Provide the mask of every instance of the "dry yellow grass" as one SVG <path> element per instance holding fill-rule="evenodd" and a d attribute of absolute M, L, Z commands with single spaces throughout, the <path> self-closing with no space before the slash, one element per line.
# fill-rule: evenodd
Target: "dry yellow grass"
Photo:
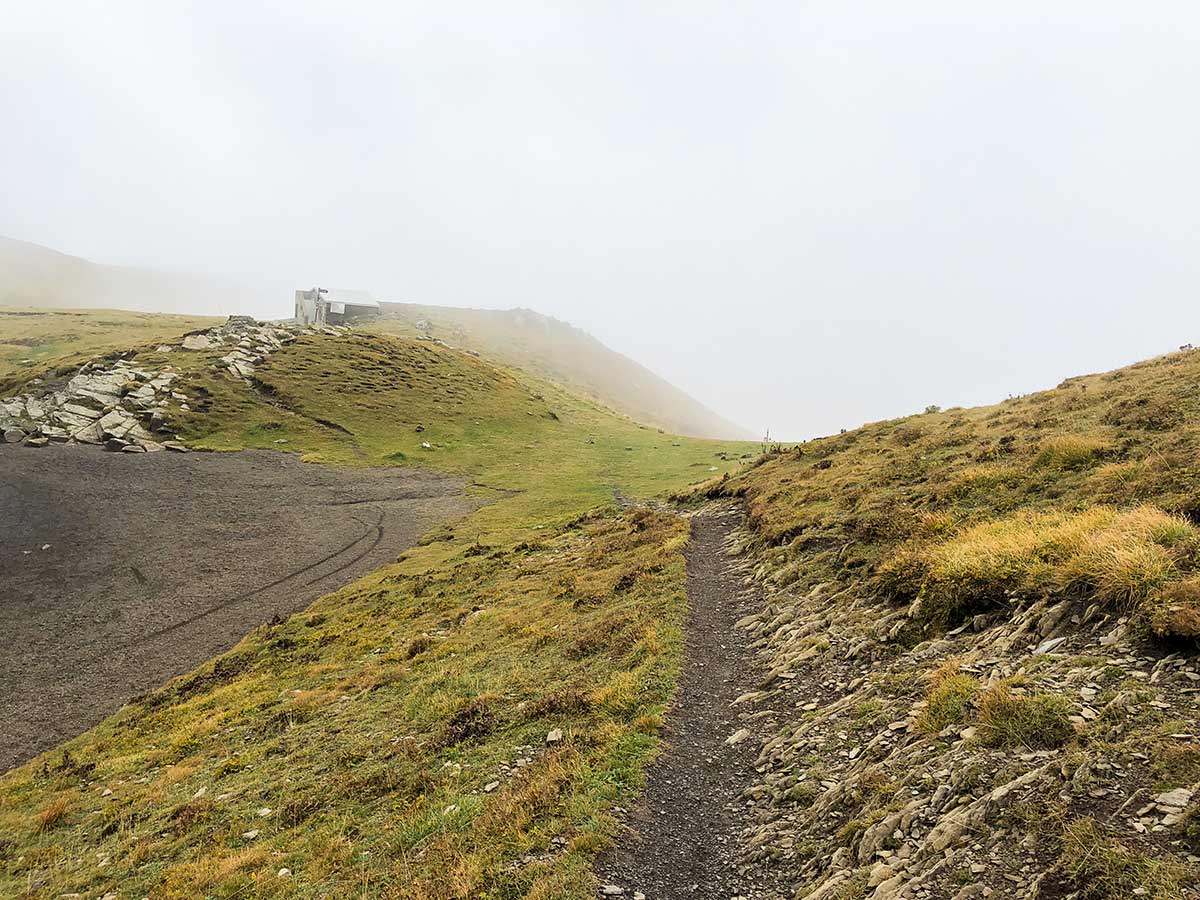
<path fill-rule="evenodd" d="M 63 820 L 70 808 L 70 800 L 65 796 L 58 796 L 35 815 L 35 831 L 39 833 L 53 828 Z"/>
<path fill-rule="evenodd" d="M 1126 510 L 1098 506 L 1081 512 L 1026 512 L 974 525 L 940 543 L 908 545 L 880 567 L 881 578 L 897 593 L 912 592 L 920 595 L 919 611 L 924 618 L 944 624 L 969 611 L 1001 603 L 1016 595 L 1040 595 L 1052 592 L 1096 600 L 1123 611 L 1148 610 L 1157 593 L 1167 585 L 1184 577 L 1196 565 L 1200 530 L 1184 519 L 1148 505 Z"/>
<path fill-rule="evenodd" d="M 1111 451 L 1111 446 L 1106 440 L 1086 435 L 1061 435 L 1042 441 L 1036 460 L 1040 466 L 1067 470 L 1083 468 L 1098 461 Z"/>
<path fill-rule="evenodd" d="M 938 541 L 954 530 L 1022 514 L 1058 513 L 1066 517 L 1098 505 L 1123 510 L 1143 503 L 1200 524 L 1200 394 L 1194 389 L 1200 376 L 1200 351 L 1169 354 L 1116 371 L 1070 379 L 1057 388 L 975 409 L 953 409 L 876 423 L 765 454 L 741 473 L 715 478 L 688 493 L 688 497 L 744 497 L 756 537 L 755 544 L 774 580 L 798 590 L 829 582 L 846 586 L 867 580 L 889 598 L 908 603 L 918 594 L 924 580 L 915 546 Z M 1121 597 L 1123 585 L 1133 585 L 1127 599 L 1161 578 L 1162 553 L 1142 547 L 1142 552 L 1124 551 L 1102 565 L 1110 574 L 1101 587 L 1105 595 Z M 1006 599 L 1002 584 L 997 601 Z"/>

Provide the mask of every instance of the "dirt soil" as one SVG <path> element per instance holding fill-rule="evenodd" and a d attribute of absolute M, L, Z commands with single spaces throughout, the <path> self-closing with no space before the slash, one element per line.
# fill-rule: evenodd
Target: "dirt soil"
<path fill-rule="evenodd" d="M 684 660 L 677 698 L 664 723 L 664 752 L 648 770 L 646 788 L 636 809 L 629 811 L 615 848 L 602 856 L 595 871 L 612 895 L 620 887 L 626 899 L 642 894 L 649 900 L 731 899 L 766 900 L 784 896 L 765 872 L 745 871 L 738 864 L 741 831 L 748 825 L 742 792 L 753 783 L 755 759 L 767 728 L 751 703 L 732 704 L 743 694 L 754 690 L 762 677 L 744 632 L 733 627 L 741 617 L 760 610 L 757 590 L 738 573 L 723 544 L 742 519 L 739 509 L 729 508 L 694 516 L 687 558 L 687 591 L 689 603 Z M 732 745 L 726 741 L 744 728 L 749 734 Z"/>
<path fill-rule="evenodd" d="M 0 444 L 0 744 L 0 772 L 26 760 L 97 723 L 130 699 L 226 650 L 257 625 L 302 609 L 319 597 L 389 562 L 434 526 L 471 512 L 479 503 L 463 495 L 463 481 L 415 469 L 342 469 L 301 463 L 295 456 L 273 452 L 124 454 L 79 445 L 39 448 Z"/>

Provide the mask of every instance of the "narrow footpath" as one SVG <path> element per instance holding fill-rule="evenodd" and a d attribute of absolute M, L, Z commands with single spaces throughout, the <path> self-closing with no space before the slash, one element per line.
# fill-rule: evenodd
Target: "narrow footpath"
<path fill-rule="evenodd" d="M 725 542 L 741 521 L 741 511 L 735 506 L 707 510 L 692 519 L 692 532 L 687 554 L 687 591 L 689 603 L 683 667 L 676 702 L 664 721 L 664 752 L 648 770 L 646 788 L 636 808 L 629 811 L 614 848 L 602 856 L 597 865 L 601 896 L 666 900 L 734 900 L 772 900 L 786 895 L 775 890 L 764 873 L 745 871 L 739 864 L 739 835 L 747 825 L 748 806 L 741 796 L 754 778 L 754 762 L 760 746 L 752 703 L 733 704 L 762 678 L 745 634 L 733 626 L 740 618 L 758 609 L 759 598 L 752 585 L 739 575 L 725 549 Z"/>

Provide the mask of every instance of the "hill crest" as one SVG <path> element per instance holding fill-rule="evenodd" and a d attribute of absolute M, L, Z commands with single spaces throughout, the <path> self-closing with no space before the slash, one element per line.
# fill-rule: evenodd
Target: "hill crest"
<path fill-rule="evenodd" d="M 460 308 L 385 302 L 380 326 L 383 330 L 407 336 L 428 336 L 474 351 L 503 364 L 523 369 L 557 382 L 638 420 L 682 435 L 731 439 L 751 439 L 749 430 L 726 419 L 636 361 L 612 349 L 587 332 L 559 319 L 522 307 L 505 310 Z"/>

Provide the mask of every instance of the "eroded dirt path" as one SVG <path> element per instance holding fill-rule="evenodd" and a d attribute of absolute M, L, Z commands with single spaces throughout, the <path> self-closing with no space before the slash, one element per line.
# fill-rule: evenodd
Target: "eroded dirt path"
<path fill-rule="evenodd" d="M 129 700 L 229 648 L 257 625 L 304 608 L 317 598 L 387 563 L 434 526 L 469 513 L 480 504 L 464 495 L 462 480 L 414 469 L 342 469 L 301 463 L 296 457 L 276 452 L 123 454 L 82 446 L 53 445 L 39 449 L 0 444 L 0 772 L 90 727 Z"/>
<path fill-rule="evenodd" d="M 749 703 L 733 704 L 736 699 L 753 690 L 762 676 L 744 633 L 733 626 L 740 618 L 759 609 L 757 593 L 739 574 L 723 546 L 742 518 L 737 507 L 725 507 L 694 516 L 687 558 L 687 588 L 689 604 L 684 661 L 676 703 L 667 716 L 664 729 L 664 753 L 649 769 L 646 789 L 636 809 L 630 810 L 615 849 L 601 857 L 596 873 L 612 895 L 630 898 L 642 894 L 649 900 L 694 900 L 698 898 L 765 900 L 781 897 L 764 873 L 743 871 L 738 862 L 739 834 L 748 825 L 742 792 L 751 784 L 760 741 L 756 715 L 769 715 Z"/>

